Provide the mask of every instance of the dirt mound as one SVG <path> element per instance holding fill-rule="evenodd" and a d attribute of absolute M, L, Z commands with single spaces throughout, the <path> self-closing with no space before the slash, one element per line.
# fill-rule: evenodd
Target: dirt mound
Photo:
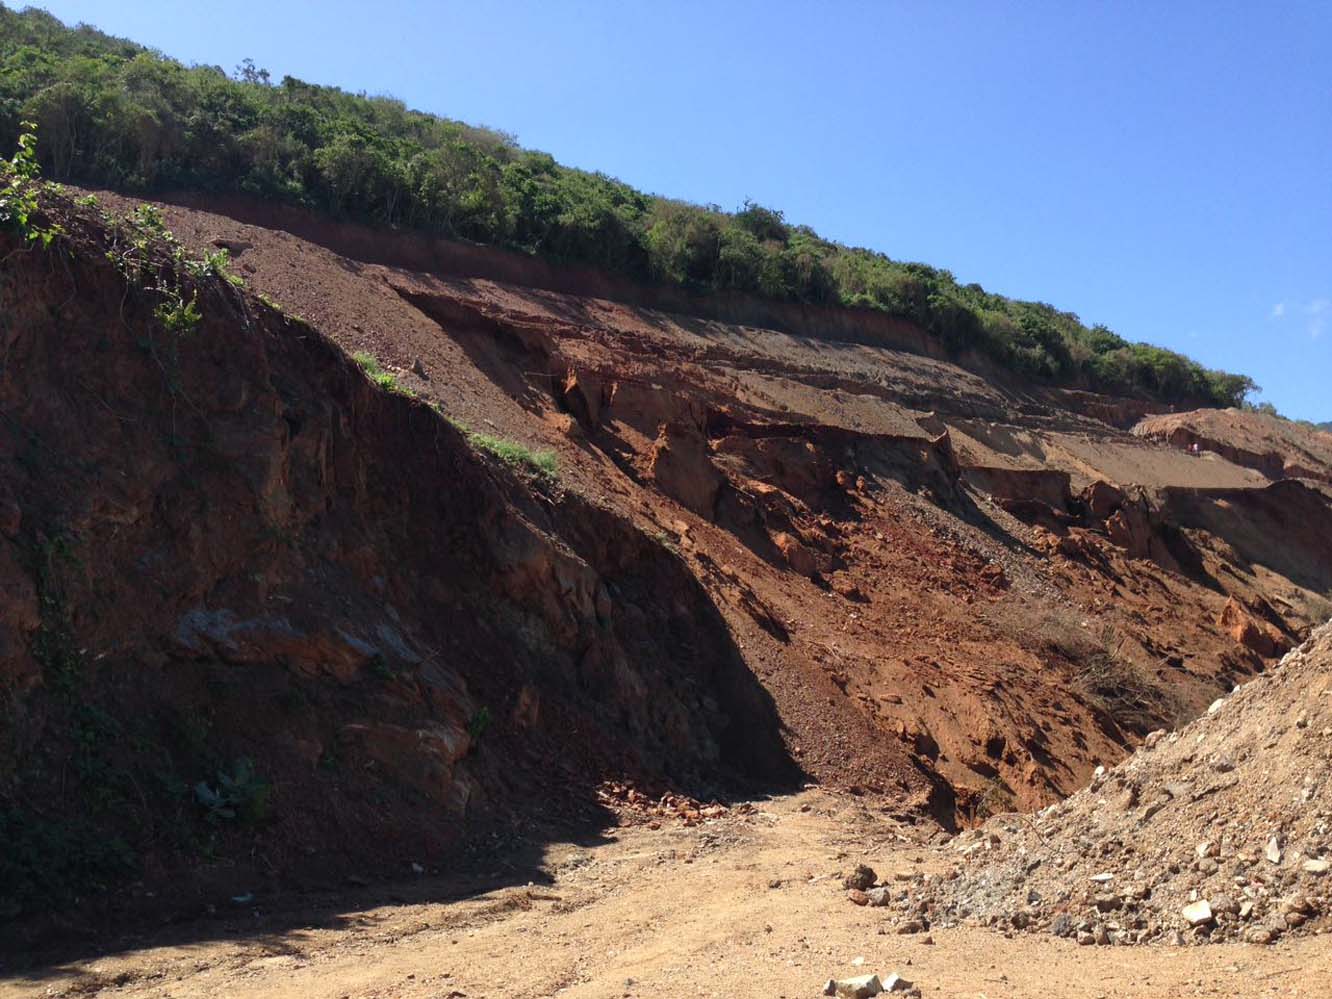
<path fill-rule="evenodd" d="M 1267 944 L 1288 933 L 1323 932 L 1332 922 L 1332 632 L 1330 623 L 1282 660 L 1279 666 L 1213 703 L 1205 715 L 1171 734 L 1154 732 L 1135 753 L 1109 771 L 1098 771 L 1089 787 L 1030 817 L 1002 816 L 953 840 L 961 867 L 901 892 L 894 903 L 911 915 L 937 922 L 974 921 L 1015 930 L 1040 930 L 1093 943 L 1171 943 L 1239 940 Z"/>
<path fill-rule="evenodd" d="M 1149 416 L 1134 426 L 1134 433 L 1144 437 L 1163 441 L 1175 448 L 1187 451 L 1196 445 L 1200 452 L 1221 457 L 1232 463 L 1257 470 L 1270 479 L 1301 478 L 1332 484 L 1332 433 L 1261 412 L 1227 409 Z"/>

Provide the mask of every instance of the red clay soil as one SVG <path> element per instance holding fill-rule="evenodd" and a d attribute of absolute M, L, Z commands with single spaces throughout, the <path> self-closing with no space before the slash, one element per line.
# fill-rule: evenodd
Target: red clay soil
<path fill-rule="evenodd" d="M 66 581 L 80 645 L 117 658 L 122 685 L 132 685 L 136 655 L 180 677 L 178 704 L 207 702 L 211 674 L 262 661 L 278 704 L 293 674 L 313 707 L 300 725 L 264 721 L 282 736 L 263 736 L 232 707 L 225 723 L 236 743 L 276 774 L 282 799 L 308 811 L 307 827 L 280 836 L 317 842 L 332 805 L 318 767 L 331 742 L 388 774 L 386 785 L 355 784 L 392 824 L 411 811 L 402 795 L 419 794 L 460 824 L 501 810 L 529 789 L 623 777 L 706 795 L 730 780 L 778 783 L 788 761 L 825 786 L 872 796 L 886 811 L 962 823 L 1010 804 L 1033 809 L 1069 794 L 1154 727 L 1192 716 L 1329 616 L 1332 510 L 1321 491 L 1294 492 L 1216 454 L 1204 460 L 1114 427 L 1139 404 L 1020 386 L 856 334 L 853 319 L 802 335 L 663 312 L 532 286 L 368 263 L 339 253 L 393 241 L 393 233 L 308 224 L 304 238 L 194 208 L 162 205 L 169 229 L 198 252 L 226 246 L 247 289 L 217 303 L 179 361 L 193 401 L 225 424 L 217 471 L 186 470 L 161 422 L 190 421 L 189 407 L 153 388 L 142 315 L 128 332 L 98 334 L 98 315 L 115 315 L 111 278 L 88 263 L 75 282 L 30 272 L 35 302 L 80 312 L 64 330 L 34 309 L 10 334 L 48 365 L 5 406 L 43 434 L 58 436 L 92 498 L 76 524 L 52 469 L 27 469 L 12 429 L 1 457 L 32 479 L 13 491 L 22 522 L 58 516 L 88 543 L 84 578 Z M 500 467 L 430 409 L 473 432 L 556 453 L 559 482 Z M 41 624 L 34 573 L 12 556 L 32 598 L 9 617 L 5 670 L 34 678 L 40 665 L 24 651 Z M 417 402 L 372 388 L 341 351 L 372 353 Z M 1293 558 L 1282 510 L 1299 510 L 1313 553 Z M 363 851 L 402 862 L 407 846 L 363 842 Z M 341 826 L 348 841 L 380 827 L 368 814 Z M 133 203 L 98 191 L 102 208 L 123 213 Z M 483 707 L 493 730 L 478 741 L 475 720 Z M 434 731 L 427 766 L 415 740 Z M 107 586 L 142 571 L 145 584 Z"/>
<path fill-rule="evenodd" d="M 1270 568 L 1235 558 L 1231 540 L 1171 522 L 1158 491 L 1263 488 L 1266 480 L 1230 462 L 1196 460 L 1068 410 L 1062 394 L 1012 390 L 944 361 L 852 340 L 843 330 L 826 339 L 734 326 L 548 290 L 511 284 L 361 263 L 334 250 L 384 244 L 391 236 L 344 225 L 311 230 L 334 248 L 201 211 L 164 206 L 170 227 L 188 244 L 233 246 L 246 280 L 353 351 L 371 351 L 413 390 L 471 428 L 558 452 L 562 485 L 610 507 L 676 548 L 725 617 L 750 666 L 776 700 L 793 754 L 819 780 L 897 795 L 916 769 L 940 775 L 966 801 L 996 778 L 1025 806 L 1044 804 L 1080 785 L 1094 765 L 1119 757 L 1132 737 L 1077 681 L 1106 645 L 1164 695 L 1154 709 L 1159 717 L 1194 712 L 1237 676 L 1261 668 L 1263 660 L 1219 623 L 1231 597 L 1293 640 L 1323 613 L 1310 592 L 1328 590 L 1329 579 L 1276 580 Z M 1103 478 L 1129 494 L 1094 513 L 1071 495 Z M 1067 496 L 1045 482 L 998 483 L 1013 466 L 1068 476 Z M 954 447 L 929 441 L 948 429 Z"/>

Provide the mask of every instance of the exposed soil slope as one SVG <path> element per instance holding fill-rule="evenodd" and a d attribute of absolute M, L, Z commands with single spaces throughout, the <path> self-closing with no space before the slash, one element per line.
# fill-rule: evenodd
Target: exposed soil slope
<path fill-rule="evenodd" d="M 558 291 L 560 274 L 534 261 L 536 287 L 453 274 L 439 268 L 472 266 L 405 238 L 348 225 L 292 225 L 325 245 L 193 208 L 164 206 L 170 224 L 187 242 L 236 248 L 239 269 L 253 285 L 354 349 L 374 353 L 409 387 L 467 425 L 560 453 L 562 482 L 671 542 L 718 606 L 750 665 L 774 697 L 795 756 L 818 779 L 900 795 L 885 773 L 942 775 L 946 801 L 971 798 L 998 783 L 1024 805 L 1043 804 L 1076 788 L 1098 763 L 1117 758 L 1136 731 L 1200 710 L 1236 677 L 1262 667 L 1262 656 L 1235 638 L 1238 618 L 1260 620 L 1269 657 L 1321 618 L 1332 570 L 1288 576 L 1247 554 L 1255 537 L 1280 538 L 1285 526 L 1194 525 L 1216 503 L 1192 498 L 1230 489 L 1242 498 L 1217 501 L 1231 510 L 1261 496 L 1269 481 L 1256 471 L 1219 459 L 1201 460 L 1114 428 L 1142 417 L 1135 405 L 1082 393 L 1037 390 L 905 350 L 911 338 L 787 318 L 791 332 L 733 325 Z M 1097 687 L 1107 648 L 1151 704 L 1116 721 Z M 413 270 L 349 258 L 336 251 L 427 268 Z M 1327 523 L 1326 505 L 1314 499 L 1311 523 Z M 522 279 L 521 262 L 508 259 L 505 276 Z"/>
<path fill-rule="evenodd" d="M 153 318 L 154 299 L 126 284 L 104 257 L 105 233 L 69 215 L 72 238 L 58 254 L 5 246 L 0 443 L 4 607 L 0 665 L 7 694 L 3 752 L 6 917 L 67 903 L 117 874 L 175 875 L 170 906 L 198 905 L 196 892 L 250 870 L 281 881 L 436 856 L 459 839 L 465 817 L 524 815 L 535 805 L 547 819 L 595 812 L 594 786 L 605 774 L 648 774 L 702 794 L 728 780 L 787 782 L 797 773 L 779 737 L 779 719 L 705 592 L 676 555 L 613 511 L 483 459 L 427 404 L 376 388 L 329 339 L 214 278 L 200 284 L 201 325 L 176 338 Z"/>
<path fill-rule="evenodd" d="M 1225 409 L 1152 416 L 1144 418 L 1133 431 L 1141 436 L 1163 441 L 1174 447 L 1186 450 L 1195 444 L 1203 451 L 1218 455 L 1235 464 L 1254 469 L 1271 479 L 1304 478 L 1332 484 L 1332 434 L 1264 413 Z"/>
<path fill-rule="evenodd" d="M 531 286 L 367 262 L 337 253 L 395 237 L 338 228 L 335 248 L 197 209 L 163 206 L 169 228 L 199 252 L 228 246 L 246 290 L 213 281 L 202 290 L 204 324 L 184 341 L 165 341 L 146 301 L 104 261 L 99 227 L 69 218 L 73 249 L 8 256 L 0 453 L 7 490 L 0 577 L 7 589 L 0 658 L 12 695 L 6 803 L 28 802 L 27 906 L 39 905 L 50 836 L 89 836 L 85 810 L 121 831 L 127 869 L 156 884 L 207 857 L 196 905 L 247 870 L 279 884 L 338 870 L 437 862 L 447 845 L 493 821 L 596 814 L 598 781 L 612 777 L 703 796 L 806 777 L 873 797 L 896 814 L 964 822 L 1007 806 L 1041 807 L 1078 788 L 1098 764 L 1115 762 L 1150 728 L 1195 714 L 1236 681 L 1259 671 L 1328 614 L 1332 512 L 1327 494 L 1217 458 L 1205 461 L 1115 428 L 1140 412 L 1122 402 L 992 380 L 842 325 L 796 333 L 723 323 Z M 243 757 L 272 785 L 263 823 L 202 811 L 196 784 L 244 783 Z M 558 482 L 476 453 L 455 426 L 558 454 Z M 369 351 L 416 400 L 372 386 L 346 354 Z M 102 194 L 102 207 L 121 214 L 130 203 Z M 77 773 L 77 795 L 50 774 Z M 1289 509 L 1306 532 L 1291 546 Z M 87 885 L 78 862 L 59 876 Z"/>

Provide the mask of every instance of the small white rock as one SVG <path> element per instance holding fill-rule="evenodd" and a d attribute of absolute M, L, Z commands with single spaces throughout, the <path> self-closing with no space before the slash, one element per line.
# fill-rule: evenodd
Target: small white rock
<path fill-rule="evenodd" d="M 1279 865 L 1282 859 L 1282 850 L 1278 838 L 1274 835 L 1268 840 L 1265 850 L 1265 857 L 1271 863 Z"/>
<path fill-rule="evenodd" d="M 1210 904 L 1205 899 L 1185 905 L 1180 913 L 1190 926 L 1201 926 L 1212 922 L 1214 918 Z"/>

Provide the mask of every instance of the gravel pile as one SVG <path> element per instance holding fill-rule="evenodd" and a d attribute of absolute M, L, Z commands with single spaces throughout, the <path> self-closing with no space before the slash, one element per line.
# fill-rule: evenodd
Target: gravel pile
<path fill-rule="evenodd" d="M 1267 674 L 1247 683 L 1180 731 L 1152 733 L 1137 752 L 1066 800 L 1031 816 L 1001 815 L 951 841 L 959 863 L 950 873 L 896 884 L 873 901 L 896 909 L 904 933 L 952 922 L 972 922 L 1018 931 L 1044 931 L 1090 944 L 1181 943 L 1242 940 L 1263 945 L 1291 933 L 1326 932 L 1332 925 L 1332 629 L 1329 623 Z"/>

